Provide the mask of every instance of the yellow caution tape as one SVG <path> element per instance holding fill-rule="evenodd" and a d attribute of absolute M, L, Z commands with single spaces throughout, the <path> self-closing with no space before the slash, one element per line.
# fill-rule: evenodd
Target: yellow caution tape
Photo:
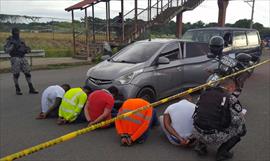
<path fill-rule="evenodd" d="M 267 63 L 270 62 L 270 59 L 269 59 L 262 62 L 252 66 L 245 69 L 232 74 L 219 79 L 215 81 L 212 81 L 196 87 L 192 88 L 188 90 L 172 96 L 163 99 L 146 106 L 137 109 L 120 115 L 109 120 L 104 121 L 90 126 L 76 131 L 72 132 L 60 137 L 49 141 L 21 151 L 7 156 L 0 159 L 0 161 L 10 161 L 24 157 L 33 153 L 52 146 L 69 140 L 74 138 L 80 135 L 87 133 L 96 129 L 105 126 L 103 125 L 108 125 L 116 121 L 116 120 L 124 118 L 129 116 L 140 111 L 142 111 L 151 107 L 155 107 L 175 99 L 180 98 L 187 95 L 191 93 L 208 87 L 212 84 L 226 79 L 242 73 L 251 69 L 255 68 L 259 66 Z"/>

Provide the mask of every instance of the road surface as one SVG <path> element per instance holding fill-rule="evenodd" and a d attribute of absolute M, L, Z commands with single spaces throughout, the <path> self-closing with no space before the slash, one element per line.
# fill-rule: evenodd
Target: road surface
<path fill-rule="evenodd" d="M 19 96 L 15 95 L 11 74 L 0 74 L 0 122 L 0 133 L 1 137 L 0 148 L 0 156 L 2 157 L 19 151 L 79 129 L 84 127 L 88 124 L 79 124 L 60 126 L 56 125 L 56 119 L 40 120 L 35 120 L 36 115 L 40 112 L 40 99 L 42 90 L 50 85 L 66 83 L 70 83 L 72 87 L 84 85 L 85 76 L 88 66 L 81 66 L 65 69 L 36 71 L 32 72 L 34 85 L 40 90 L 40 94 L 36 95 L 32 95 L 28 94 L 28 88 L 23 74 L 20 79 L 23 95 Z M 193 150 L 174 146 L 166 140 L 159 127 L 152 130 L 148 139 L 144 144 L 130 147 L 121 147 L 119 142 L 120 140 L 114 128 L 97 130 L 68 141 L 19 159 L 20 160 L 33 160 L 38 161 L 42 160 L 51 161 L 61 161 L 108 160 L 160 160 L 164 161 L 171 160 L 194 161 L 202 160 L 209 161 L 214 160 L 215 152 L 212 147 L 208 156 L 199 158 Z M 233 150 L 235 155 L 232 161 L 269 161 L 270 157 L 269 153 L 270 147 L 270 111 L 270 63 L 256 69 L 254 74 L 246 83 L 240 99 L 242 103 L 248 110 L 247 117 L 246 116 L 248 133 L 242 140 Z M 158 107 L 158 114 L 165 110 L 165 105 Z M 263 56 L 269 59 L 270 53 L 268 53 Z"/>

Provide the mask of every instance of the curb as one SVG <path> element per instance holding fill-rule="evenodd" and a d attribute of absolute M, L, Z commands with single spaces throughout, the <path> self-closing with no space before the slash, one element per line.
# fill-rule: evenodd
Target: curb
<path fill-rule="evenodd" d="M 36 65 L 31 67 L 31 71 L 42 70 L 59 69 L 71 67 L 76 66 L 86 65 L 90 65 L 94 64 L 94 63 L 90 61 L 85 61 L 87 62 L 76 62 L 70 63 L 72 62 L 66 63 L 53 64 L 41 65 Z M 9 68 L 1 68 L 0 71 L 0 73 L 7 73 L 11 72 L 11 69 Z"/>

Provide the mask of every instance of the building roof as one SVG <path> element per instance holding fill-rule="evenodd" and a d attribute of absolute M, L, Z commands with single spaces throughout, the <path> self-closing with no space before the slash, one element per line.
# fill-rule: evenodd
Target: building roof
<path fill-rule="evenodd" d="M 67 11 L 69 11 L 77 9 L 82 9 L 86 8 L 90 6 L 99 0 L 84 0 L 80 2 L 65 9 Z"/>

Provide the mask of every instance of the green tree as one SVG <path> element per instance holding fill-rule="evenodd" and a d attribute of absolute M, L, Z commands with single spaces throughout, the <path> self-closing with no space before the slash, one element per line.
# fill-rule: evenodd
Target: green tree
<path fill-rule="evenodd" d="M 250 27 L 250 24 L 251 20 L 243 19 L 237 21 L 231 26 L 233 27 L 248 28 Z"/>
<path fill-rule="evenodd" d="M 201 21 L 198 21 L 192 24 L 192 28 L 201 28 L 205 27 L 205 23 Z"/>
<path fill-rule="evenodd" d="M 264 29 L 264 26 L 261 24 L 257 22 L 258 23 L 254 23 L 253 26 L 253 28 L 259 30 L 259 31 Z"/>
<path fill-rule="evenodd" d="M 212 22 L 208 24 L 205 24 L 205 27 L 217 27 L 218 25 L 218 23 L 214 22 Z"/>

